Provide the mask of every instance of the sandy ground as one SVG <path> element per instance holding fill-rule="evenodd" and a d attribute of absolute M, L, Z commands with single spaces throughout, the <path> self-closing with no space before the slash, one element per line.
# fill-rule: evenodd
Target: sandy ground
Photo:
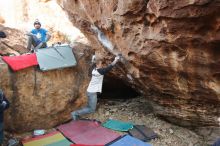
<path fill-rule="evenodd" d="M 154 131 L 159 135 L 159 138 L 150 141 L 149 144 L 150 143 L 154 146 L 205 146 L 204 142 L 203 142 L 202 138 L 192 131 L 169 123 L 165 121 L 160 119 L 153 115 L 151 110 L 146 106 L 147 102 L 146 98 L 144 98 L 140 97 L 126 100 L 119 100 L 99 99 L 99 101 L 98 108 L 96 113 L 85 116 L 84 115 L 85 118 L 96 119 L 100 120 L 102 122 L 110 118 L 119 120 L 133 122 L 131 123 L 136 124 L 145 125 L 150 128 Z"/>
<path fill-rule="evenodd" d="M 146 99 L 142 97 L 137 97 L 139 98 L 127 99 L 119 99 L 115 100 L 103 99 L 99 99 L 99 102 L 97 106 L 97 109 L 96 113 L 84 116 L 80 118 L 83 118 L 96 119 L 102 122 L 103 122 L 110 118 L 112 119 L 121 120 L 127 122 L 131 122 L 134 124 L 145 125 L 155 131 L 159 136 L 160 137 L 150 141 L 151 142 L 148 142 L 154 146 L 206 146 L 203 141 L 202 138 L 192 131 L 189 130 L 169 123 L 160 119 L 153 115 L 151 110 L 148 108 Z M 22 138 L 31 136 L 31 133 L 26 133 L 22 135 L 16 136 L 6 133 L 6 142 L 10 137 Z M 49 131 L 53 130 L 54 129 L 50 129 Z"/>

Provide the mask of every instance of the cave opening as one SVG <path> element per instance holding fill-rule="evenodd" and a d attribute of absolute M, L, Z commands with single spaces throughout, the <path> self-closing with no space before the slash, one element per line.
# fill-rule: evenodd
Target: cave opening
<path fill-rule="evenodd" d="M 103 83 L 102 94 L 99 95 L 99 98 L 103 99 L 116 100 L 125 100 L 133 98 L 136 98 L 140 96 L 140 94 L 132 88 L 126 83 L 120 79 L 114 78 L 110 76 L 105 76 L 104 79 Z"/>

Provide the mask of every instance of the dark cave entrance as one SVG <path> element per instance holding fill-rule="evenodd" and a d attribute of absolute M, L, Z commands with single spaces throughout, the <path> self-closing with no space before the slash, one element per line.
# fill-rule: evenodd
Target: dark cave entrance
<path fill-rule="evenodd" d="M 99 100 L 99 106 L 103 105 L 105 106 L 104 109 L 106 111 L 110 111 L 110 114 L 114 115 L 114 111 L 113 113 L 109 107 L 113 107 L 116 109 L 120 109 L 122 110 L 127 109 L 125 110 L 130 110 L 130 112 L 143 113 L 147 115 L 153 112 L 153 109 L 151 105 L 148 101 L 148 99 L 143 96 L 134 89 L 129 86 L 129 84 L 120 79 L 110 76 L 106 75 L 104 78 L 102 92 L 103 93 L 98 95 Z"/>
<path fill-rule="evenodd" d="M 124 100 L 138 97 L 140 94 L 136 91 L 127 85 L 126 83 L 119 79 L 114 78 L 109 76 L 105 76 L 104 79 L 103 83 L 102 94 L 98 96 L 102 99 L 119 100 Z"/>

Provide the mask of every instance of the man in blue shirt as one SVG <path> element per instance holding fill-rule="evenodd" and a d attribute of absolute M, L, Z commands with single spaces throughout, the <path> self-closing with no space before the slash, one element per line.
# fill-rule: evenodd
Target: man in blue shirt
<path fill-rule="evenodd" d="M 41 22 L 40 24 L 39 20 L 36 20 L 34 23 L 35 30 L 34 28 L 30 33 L 26 34 L 28 35 L 28 42 L 27 49 L 33 51 L 35 51 L 40 48 L 46 48 L 47 46 L 47 42 L 50 38 L 51 37 L 48 32 L 48 31 L 42 28 L 41 27 Z M 32 45 L 34 46 L 34 49 L 31 49 Z"/>

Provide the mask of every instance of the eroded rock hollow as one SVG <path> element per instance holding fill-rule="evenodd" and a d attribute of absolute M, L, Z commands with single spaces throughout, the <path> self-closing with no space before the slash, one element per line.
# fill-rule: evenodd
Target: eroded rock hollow
<path fill-rule="evenodd" d="M 126 0 L 95 1 L 91 0 L 58 0 L 61 7 L 67 12 L 72 23 L 82 30 L 90 41 L 92 47 L 107 61 L 111 53 L 102 46 L 94 33 L 91 29 L 91 25 L 95 25 L 107 36 L 114 46 L 113 52 L 121 52 L 126 61 L 120 65 L 121 69 L 114 72 L 113 77 L 122 79 L 139 92 L 150 100 L 156 114 L 176 124 L 196 129 L 205 135 L 220 135 L 219 125 L 220 109 L 220 53 L 219 49 L 220 43 L 220 5 L 218 1 L 214 0 L 174 1 L 176 0 L 134 0 L 130 1 Z M 214 130 L 212 134 L 210 129 Z"/>

